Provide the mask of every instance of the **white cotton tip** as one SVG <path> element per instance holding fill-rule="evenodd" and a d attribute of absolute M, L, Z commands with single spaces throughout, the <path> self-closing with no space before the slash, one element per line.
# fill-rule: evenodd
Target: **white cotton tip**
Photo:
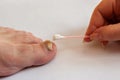
<path fill-rule="evenodd" d="M 61 34 L 56 34 L 53 36 L 53 40 L 58 40 L 64 38 L 64 36 L 59 35 Z"/>

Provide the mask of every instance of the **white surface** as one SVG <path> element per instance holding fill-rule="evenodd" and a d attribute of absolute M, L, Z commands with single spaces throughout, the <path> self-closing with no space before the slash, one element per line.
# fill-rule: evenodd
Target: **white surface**
<path fill-rule="evenodd" d="M 31 32 L 35 35 L 44 39 L 52 39 L 52 35 L 58 33 L 66 35 L 77 35 L 84 34 L 85 30 L 87 27 L 90 17 L 91 14 L 94 8 L 98 3 L 101 0 L 0 0 L 0 25 L 3 26 L 8 26 L 16 29 L 25 30 Z M 42 66 L 23 70 L 12 76 L 4 78 L 0 78 L 0 80 L 120 80 L 120 75 L 119 77 L 120 71 L 120 46 L 115 44 L 113 45 L 109 45 L 106 49 L 100 48 L 102 47 L 98 44 L 93 43 L 85 44 L 87 43 L 82 43 L 81 39 L 73 39 L 69 40 L 68 39 L 64 40 L 60 40 L 55 42 L 58 48 L 58 52 L 54 60 L 49 63 L 49 64 Z"/>

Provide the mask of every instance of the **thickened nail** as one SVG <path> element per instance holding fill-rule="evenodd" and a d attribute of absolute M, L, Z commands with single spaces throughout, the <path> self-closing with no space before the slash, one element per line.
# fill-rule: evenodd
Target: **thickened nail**
<path fill-rule="evenodd" d="M 53 49 L 53 43 L 51 41 L 47 40 L 45 41 L 44 42 L 44 43 L 46 47 L 49 51 L 52 51 Z"/>

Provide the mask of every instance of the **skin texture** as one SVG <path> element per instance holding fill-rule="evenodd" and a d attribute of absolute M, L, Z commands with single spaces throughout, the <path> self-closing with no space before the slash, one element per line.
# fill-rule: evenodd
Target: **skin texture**
<path fill-rule="evenodd" d="M 34 36 L 30 33 L 23 31 L 18 31 L 13 29 L 2 27 L 0 27 L 0 77 L 3 76 L 8 76 L 14 74 L 19 71 L 27 67 L 34 66 L 42 65 L 47 63 L 53 59 L 56 53 L 56 48 L 55 44 L 49 41 L 46 41 L 44 42 L 40 39 Z M 52 45 L 52 49 L 48 49 L 48 43 L 51 43 Z"/>
<path fill-rule="evenodd" d="M 91 19 L 87 30 L 85 35 L 89 36 L 89 38 L 84 38 L 84 39 L 85 42 L 89 42 L 93 40 L 99 41 L 105 43 L 109 42 L 110 41 L 116 41 L 120 40 L 120 22 L 119 24 L 120 20 L 120 0 L 102 0 L 100 4 L 96 7 L 91 17 Z"/>

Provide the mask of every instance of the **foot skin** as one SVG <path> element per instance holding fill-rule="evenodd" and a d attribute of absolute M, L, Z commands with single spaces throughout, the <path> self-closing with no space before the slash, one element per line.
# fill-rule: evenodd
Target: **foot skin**
<path fill-rule="evenodd" d="M 30 33 L 28 32 L 15 30 L 10 28 L 0 27 L 0 76 L 8 76 L 14 74 L 19 71 L 27 67 L 34 66 L 42 65 L 47 63 L 53 59 L 55 55 L 57 50 L 56 51 L 56 46 L 53 42 L 49 41 L 43 41 L 40 39 L 34 36 Z"/>

